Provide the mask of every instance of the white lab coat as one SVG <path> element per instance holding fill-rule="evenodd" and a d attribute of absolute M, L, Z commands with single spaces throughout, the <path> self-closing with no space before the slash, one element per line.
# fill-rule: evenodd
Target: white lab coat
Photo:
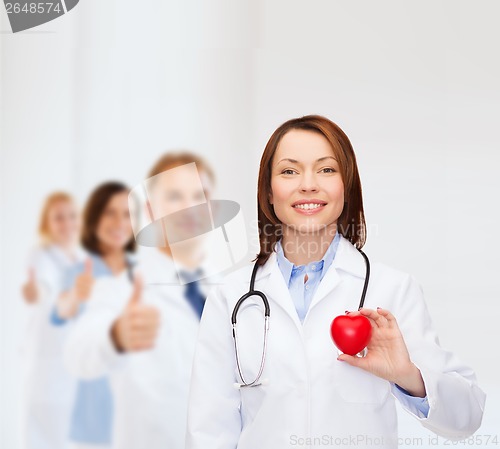
<path fill-rule="evenodd" d="M 276 261 L 276 252 L 258 272 L 255 287 L 266 294 L 270 303 L 271 311 L 266 364 L 262 378 L 268 381 L 267 385 L 250 388 L 234 389 L 234 383 L 238 381 L 230 317 L 236 301 L 248 290 L 252 266 L 245 267 L 227 277 L 224 284 L 210 292 L 202 318 L 193 369 L 188 418 L 186 449 L 272 449 L 288 447 L 316 447 L 322 445 L 340 447 L 397 448 L 397 429 L 395 399 L 425 427 L 446 438 L 457 439 L 470 435 L 480 427 L 486 395 L 476 384 L 475 375 L 471 369 L 461 364 L 455 356 L 440 347 L 423 298 L 422 290 L 413 277 L 381 264 L 373 263 L 365 304 L 367 308 L 385 307 L 394 314 L 402 332 L 412 360 L 421 371 L 430 407 L 427 419 L 410 404 L 394 385 L 365 371 L 336 360 L 338 354 L 330 336 L 330 323 L 335 316 L 357 309 L 365 275 L 365 264 L 361 255 L 348 240 L 342 237 L 334 260 L 318 287 L 303 324 L 299 320 L 293 302 Z M 261 301 L 251 299 L 239 311 L 238 330 L 241 364 L 246 378 L 253 380 L 259 367 L 262 350 L 263 319 Z"/>
<path fill-rule="evenodd" d="M 100 279 L 96 281 L 85 313 L 77 323 L 67 342 L 65 350 L 65 363 L 72 374 L 84 379 L 92 379 L 108 374 L 114 398 L 114 416 L 112 446 L 118 449 L 183 449 L 186 429 L 187 406 L 191 369 L 199 323 L 198 317 L 184 296 L 185 286 L 179 284 L 173 261 L 155 248 L 141 249 L 137 267 L 145 282 L 143 302 L 158 307 L 161 315 L 161 324 L 155 347 L 150 350 L 126 354 L 116 353 L 110 338 L 111 326 L 122 312 L 132 294 L 132 285 L 125 273 L 115 278 Z M 206 296 L 211 285 L 200 280 L 200 289 Z"/>
<path fill-rule="evenodd" d="M 30 257 L 29 266 L 34 269 L 40 295 L 37 302 L 27 306 L 28 322 L 20 349 L 21 359 L 23 366 L 23 399 L 21 407 L 22 416 L 21 420 L 22 448 L 27 449 L 62 449 L 67 447 L 71 413 L 75 392 L 75 380 L 69 375 L 62 362 L 62 348 L 68 333 L 67 327 L 55 327 L 50 322 L 50 315 L 63 286 L 63 280 L 67 270 L 76 262 L 83 260 L 85 253 L 81 250 L 76 251 L 74 260 L 70 259 L 57 245 L 51 245 L 34 250 Z"/>

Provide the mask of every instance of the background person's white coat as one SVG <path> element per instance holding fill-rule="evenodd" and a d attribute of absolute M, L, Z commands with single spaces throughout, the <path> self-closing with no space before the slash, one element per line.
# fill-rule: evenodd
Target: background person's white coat
<path fill-rule="evenodd" d="M 125 353 L 118 353 L 111 340 L 111 326 L 124 310 L 132 294 L 132 284 L 126 272 L 115 278 L 97 280 L 85 313 L 76 324 L 65 346 L 65 363 L 72 374 L 83 379 L 92 379 L 104 375 L 108 376 L 113 395 L 114 415 L 111 446 L 115 449 L 184 449 L 188 396 L 192 362 L 199 323 L 198 316 L 184 296 L 185 284 L 180 286 L 173 260 L 155 248 L 149 248 L 139 252 L 137 270 L 143 278 L 145 285 L 140 302 L 157 307 L 160 313 L 160 324 L 154 348 L 149 350 Z M 200 289 L 206 296 L 211 285 L 206 280 L 200 281 Z"/>
<path fill-rule="evenodd" d="M 83 260 L 84 254 L 82 250 L 75 251 L 76 260 L 71 260 L 58 245 L 48 245 L 34 250 L 30 258 L 29 267 L 34 271 L 39 293 L 36 303 L 27 305 L 29 318 L 20 350 L 23 363 L 23 394 L 21 404 L 22 449 L 64 449 L 68 447 L 71 415 L 75 398 L 76 386 L 74 379 L 63 366 L 63 348 L 70 326 L 58 327 L 52 324 L 50 318 L 58 297 L 63 289 L 66 272 L 76 263 Z"/>

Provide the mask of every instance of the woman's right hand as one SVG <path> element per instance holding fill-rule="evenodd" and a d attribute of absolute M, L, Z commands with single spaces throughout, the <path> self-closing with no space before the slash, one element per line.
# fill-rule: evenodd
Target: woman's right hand
<path fill-rule="evenodd" d="M 27 282 L 23 285 L 22 290 L 23 297 L 27 304 L 32 304 L 36 303 L 39 299 L 39 289 L 36 280 L 35 272 L 34 268 L 30 268 L 28 274 L 28 278 Z"/>
<path fill-rule="evenodd" d="M 76 277 L 75 284 L 73 288 L 73 294 L 77 301 L 82 302 L 86 301 L 90 296 L 94 282 L 92 261 L 89 257 L 85 262 L 84 269 L 82 273 Z"/>
<path fill-rule="evenodd" d="M 94 283 L 92 261 L 89 257 L 85 262 L 85 263 L 83 272 L 78 275 L 75 280 L 75 283 L 72 289 L 61 294 L 58 299 L 57 304 L 57 313 L 60 318 L 65 319 L 70 319 L 77 315 L 81 303 L 86 301 L 89 299 Z"/>

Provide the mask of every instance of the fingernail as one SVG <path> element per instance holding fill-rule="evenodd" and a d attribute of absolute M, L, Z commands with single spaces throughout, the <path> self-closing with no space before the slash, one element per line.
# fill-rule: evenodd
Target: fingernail
<path fill-rule="evenodd" d="M 339 357 L 341 356 L 337 357 L 338 362 L 339 361 L 343 361 L 344 360 Z"/>
<path fill-rule="evenodd" d="M 349 314 L 350 313 L 347 309 L 345 312 L 345 314 Z"/>

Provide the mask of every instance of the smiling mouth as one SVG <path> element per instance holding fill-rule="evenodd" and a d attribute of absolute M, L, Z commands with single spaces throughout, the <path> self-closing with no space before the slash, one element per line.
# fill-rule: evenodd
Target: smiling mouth
<path fill-rule="evenodd" d="M 304 204 L 300 204 L 292 206 L 292 207 L 303 210 L 312 210 L 317 209 L 321 207 L 327 205 L 324 203 L 321 204 L 317 203 L 306 203 Z"/>

